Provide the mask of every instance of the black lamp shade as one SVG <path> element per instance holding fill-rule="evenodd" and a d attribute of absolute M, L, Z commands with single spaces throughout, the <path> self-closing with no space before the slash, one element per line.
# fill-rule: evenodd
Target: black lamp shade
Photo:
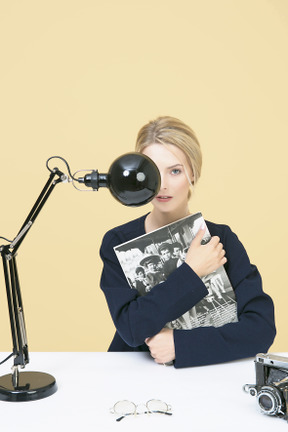
<path fill-rule="evenodd" d="M 108 174 L 108 186 L 112 195 L 123 204 L 127 206 L 140 206 L 148 203 L 155 197 L 159 190 L 160 186 L 160 174 L 158 168 L 152 160 L 143 154 L 134 152 L 125 154 L 115 160 L 110 167 Z"/>

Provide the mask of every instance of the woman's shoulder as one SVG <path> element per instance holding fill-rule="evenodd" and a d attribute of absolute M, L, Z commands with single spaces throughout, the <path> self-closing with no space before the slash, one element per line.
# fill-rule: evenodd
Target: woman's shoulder
<path fill-rule="evenodd" d="M 236 233 L 226 224 L 220 224 L 205 220 L 208 229 L 212 237 L 213 236 L 218 236 L 226 248 L 236 248 L 239 250 L 245 250 L 243 245 L 239 239 Z"/>
<path fill-rule="evenodd" d="M 241 260 L 241 267 L 239 264 L 239 268 L 245 266 L 248 272 L 250 265 L 250 261 L 246 250 L 244 246 L 235 233 L 231 229 L 228 225 L 215 223 L 209 221 L 205 221 L 211 236 L 218 236 L 225 249 L 227 258 L 228 258 L 230 263 L 230 268 L 233 264 L 237 265 Z"/>
<path fill-rule="evenodd" d="M 145 221 L 147 214 L 120 225 L 113 228 L 106 232 L 103 238 L 102 244 L 116 243 L 120 244 L 128 241 L 145 234 Z"/>
<path fill-rule="evenodd" d="M 230 227 L 226 224 L 222 224 L 216 223 L 206 220 L 205 220 L 207 227 L 212 237 L 213 236 L 217 235 L 220 237 L 224 235 L 228 235 L 232 233 L 233 235 L 233 233 Z"/>

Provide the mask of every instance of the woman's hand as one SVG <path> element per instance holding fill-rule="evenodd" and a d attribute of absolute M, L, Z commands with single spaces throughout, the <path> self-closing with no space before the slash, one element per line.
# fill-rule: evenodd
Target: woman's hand
<path fill-rule="evenodd" d="M 175 359 L 175 350 L 173 330 L 167 328 L 163 328 L 159 333 L 152 337 L 146 339 L 145 342 L 149 348 L 151 355 L 154 359 L 156 363 L 163 364 L 171 362 Z"/>
<path fill-rule="evenodd" d="M 205 233 L 205 228 L 201 228 L 193 240 L 187 253 L 185 261 L 194 271 L 197 275 L 201 278 L 207 275 L 216 270 L 227 262 L 224 249 L 219 237 L 215 236 L 205 245 L 201 245 L 201 242 Z"/>

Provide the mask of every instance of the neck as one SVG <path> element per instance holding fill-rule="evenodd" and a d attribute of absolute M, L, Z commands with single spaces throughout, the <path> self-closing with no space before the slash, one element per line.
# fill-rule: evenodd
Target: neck
<path fill-rule="evenodd" d="M 181 211 L 172 212 L 166 213 L 157 211 L 155 208 L 148 215 L 145 222 L 145 227 L 146 233 L 153 231 L 176 221 L 189 215 L 190 213 L 188 206 L 187 208 Z"/>

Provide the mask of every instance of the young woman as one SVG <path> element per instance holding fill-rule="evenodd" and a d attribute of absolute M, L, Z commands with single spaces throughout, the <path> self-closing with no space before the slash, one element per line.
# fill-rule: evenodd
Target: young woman
<path fill-rule="evenodd" d="M 205 231 L 201 228 L 193 241 L 186 255 L 185 262 L 174 270 L 163 283 L 155 286 L 144 296 L 140 296 L 136 289 L 131 289 L 121 268 L 113 248 L 118 245 L 155 230 L 190 214 L 189 199 L 201 172 L 202 157 L 199 143 L 193 131 L 185 124 L 179 120 L 171 117 L 160 117 L 141 128 L 137 137 L 136 150 L 150 157 L 158 167 L 161 175 L 161 186 L 158 194 L 152 201 L 153 208 L 150 213 L 107 232 L 101 245 L 100 254 L 104 264 L 101 280 L 101 287 L 106 297 L 110 312 L 117 331 L 108 351 L 148 351 L 158 364 L 173 362 L 176 368 L 219 363 L 256 355 L 259 352 L 267 352 L 275 337 L 274 310 L 272 299 L 262 291 L 261 277 L 256 267 L 252 265 L 242 244 L 228 226 L 205 221 L 212 237 L 209 243 L 202 245 L 201 241 Z M 209 293 L 201 278 L 224 265 L 235 292 L 237 303 L 238 322 L 229 323 L 221 327 L 200 327 L 189 330 L 173 330 L 165 327 L 166 323 L 175 320 L 193 307 Z"/>

